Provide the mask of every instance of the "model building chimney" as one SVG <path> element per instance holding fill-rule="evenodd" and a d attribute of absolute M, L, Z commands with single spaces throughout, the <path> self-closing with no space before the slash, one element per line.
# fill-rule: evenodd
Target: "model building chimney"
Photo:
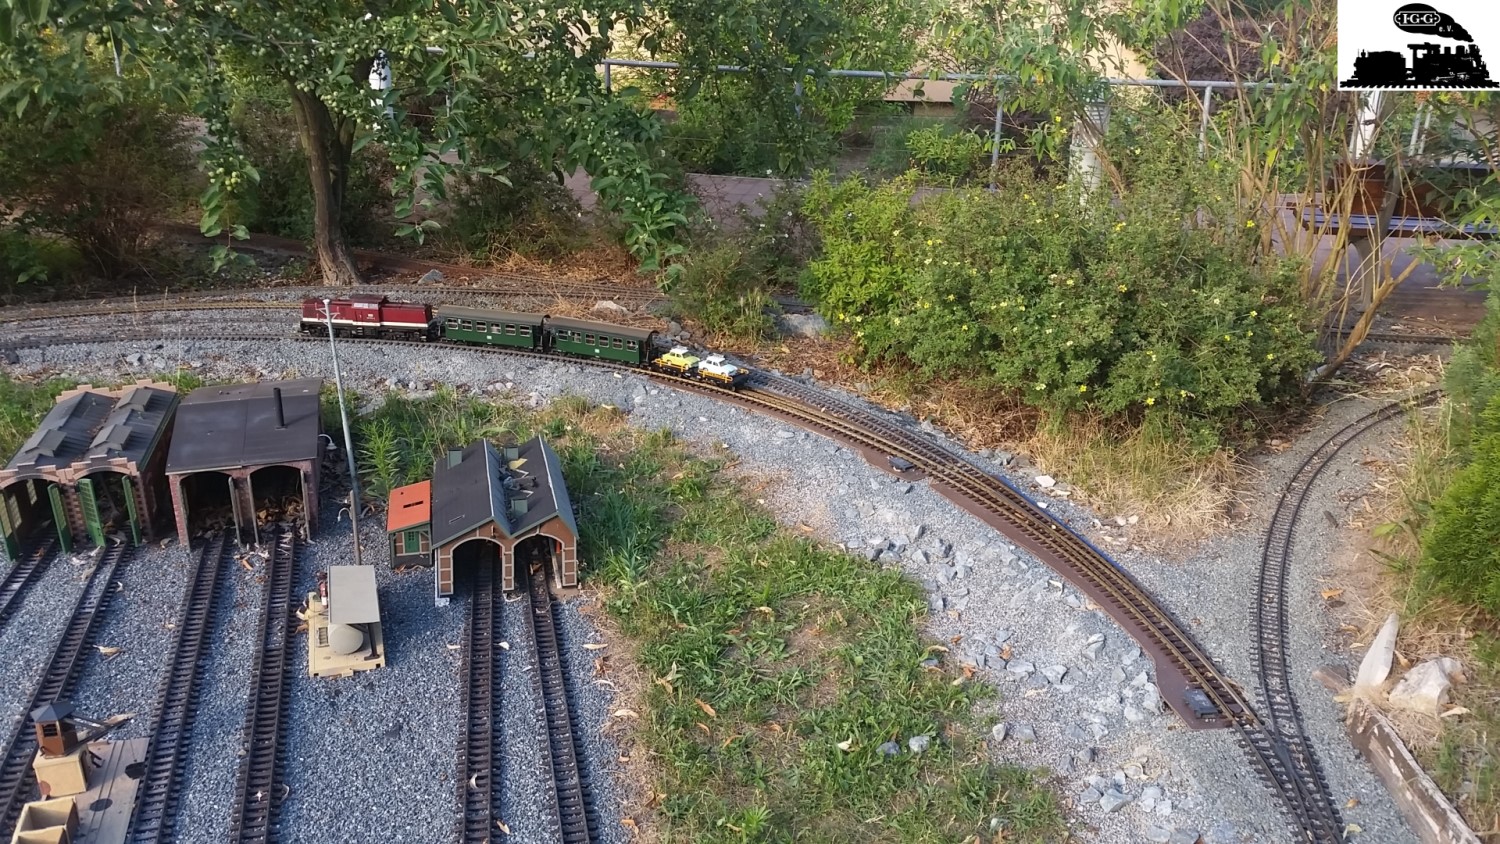
<path fill-rule="evenodd" d="M 447 464 L 449 468 L 459 465 L 462 459 L 462 449 L 449 449 L 447 453 L 448 459 Z"/>
<path fill-rule="evenodd" d="M 73 713 L 74 709 L 70 702 L 62 701 L 55 701 L 31 712 L 31 716 L 34 722 L 38 745 L 44 755 L 54 757 L 66 755 L 74 750 L 79 743 L 75 725 L 67 718 Z"/>
<path fill-rule="evenodd" d="M 273 391 L 276 406 L 277 420 L 278 424 L 276 429 L 281 430 L 286 428 L 281 388 L 275 387 Z"/>

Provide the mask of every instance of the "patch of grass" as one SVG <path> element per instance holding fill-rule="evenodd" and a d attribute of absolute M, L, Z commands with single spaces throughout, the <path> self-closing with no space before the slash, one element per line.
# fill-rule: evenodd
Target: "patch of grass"
<path fill-rule="evenodd" d="M 365 475 L 388 483 L 426 477 L 437 448 L 479 436 L 527 438 L 543 432 L 562 459 L 571 497 L 577 506 L 584 577 L 600 592 L 608 626 L 620 634 L 608 651 L 616 659 L 634 657 L 620 706 L 640 712 L 625 742 L 655 811 L 647 822 L 658 840 L 692 842 L 840 842 L 1037 841 L 1062 830 L 1055 798 L 1024 769 L 990 764 L 973 707 L 995 693 L 943 664 L 944 649 L 923 640 L 917 631 L 927 607 L 920 586 L 866 561 L 830 551 L 783 530 L 727 477 L 725 456 L 695 457 L 667 431 L 648 433 L 629 429 L 619 411 L 564 397 L 538 415 L 442 393 L 417 402 L 393 396 L 359 423 Z M 906 750 L 908 738 L 929 735 L 931 748 L 918 756 Z M 902 748 L 894 757 L 878 752 L 888 740 Z M 921 665 L 936 656 L 939 668 Z"/>
<path fill-rule="evenodd" d="M 365 495 L 383 500 L 393 488 L 431 477 L 433 462 L 449 448 L 462 448 L 481 438 L 501 440 L 518 435 L 526 428 L 521 411 L 513 406 L 480 402 L 442 386 L 429 397 L 414 399 L 395 393 L 388 394 L 376 412 L 352 420 L 357 461 Z M 330 386 L 326 391 L 324 418 L 332 421 L 325 428 L 342 445 L 336 392 Z M 346 400 L 352 415 L 359 405 L 358 396 L 346 391 Z"/>
<path fill-rule="evenodd" d="M 0 456 L 7 462 L 34 432 L 37 425 L 54 404 L 57 396 L 65 390 L 76 386 L 74 381 L 62 379 L 51 379 L 38 383 L 19 381 L 6 374 L 0 373 Z"/>

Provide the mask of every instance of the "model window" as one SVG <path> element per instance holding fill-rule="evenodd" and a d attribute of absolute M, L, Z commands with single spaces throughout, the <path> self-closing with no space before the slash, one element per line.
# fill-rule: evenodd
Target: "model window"
<path fill-rule="evenodd" d="M 519 326 L 519 334 L 522 336 L 530 336 L 531 332 L 530 327 L 526 326 Z"/>
<path fill-rule="evenodd" d="M 455 318 L 447 318 L 446 323 L 447 327 L 451 329 L 457 329 L 459 326 L 459 320 Z"/>
<path fill-rule="evenodd" d="M 508 335 L 516 335 L 516 327 L 512 324 L 505 324 L 505 333 Z"/>
<path fill-rule="evenodd" d="M 618 338 L 614 338 L 612 341 L 613 348 L 618 349 L 622 349 L 622 341 Z"/>
<path fill-rule="evenodd" d="M 585 344 L 590 345 L 595 345 L 595 336 L 592 334 L 585 334 Z"/>
<path fill-rule="evenodd" d="M 637 350 L 638 346 L 636 341 L 630 340 L 626 342 L 626 348 L 630 350 Z"/>
<path fill-rule="evenodd" d="M 488 331 L 486 322 L 476 322 L 475 325 L 476 331 L 483 333 Z"/>
<path fill-rule="evenodd" d="M 468 320 L 464 320 L 460 322 L 463 330 L 469 331 L 473 330 L 473 325 L 472 321 Z"/>
<path fill-rule="evenodd" d="M 38 502 L 38 495 L 35 482 L 28 481 L 26 485 L 28 494 L 29 502 L 34 505 Z"/>

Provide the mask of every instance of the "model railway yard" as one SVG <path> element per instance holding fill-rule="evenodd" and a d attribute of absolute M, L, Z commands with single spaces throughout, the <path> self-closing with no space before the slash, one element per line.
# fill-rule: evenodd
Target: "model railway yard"
<path fill-rule="evenodd" d="M 1169 565 L 1139 553 L 1102 554 L 1099 518 L 942 436 L 851 397 L 774 373 L 756 372 L 741 393 L 623 365 L 530 352 L 372 339 L 339 340 L 346 376 L 363 393 L 447 383 L 536 407 L 565 394 L 629 410 L 630 424 L 732 449 L 753 473 L 788 479 L 764 495 L 783 517 L 922 580 L 931 593 L 930 637 L 960 642 L 943 660 L 992 676 L 1006 698 L 991 741 L 1018 758 L 1046 765 L 1105 811 L 1082 809 L 1106 841 L 1201 831 L 1210 840 L 1340 840 L 1348 823 L 1392 834 L 1366 839 L 1400 841 L 1401 820 L 1373 777 L 1341 742 L 1336 706 L 1304 680 L 1321 657 L 1304 644 L 1318 631 L 1296 628 L 1309 575 L 1292 552 L 1302 496 L 1352 437 L 1395 415 L 1393 403 L 1352 422 L 1333 445 L 1311 451 L 1273 517 L 1261 567 L 1225 573 L 1212 555 Z M 434 615 L 427 581 L 379 568 L 391 666 L 342 680 L 310 680 L 293 609 L 320 569 L 349 561 L 349 530 L 346 522 L 324 525 L 301 552 L 289 533 L 264 536 L 260 554 L 232 551 L 226 533 L 205 535 L 196 549 L 111 546 L 103 556 L 24 554 L 0 588 L 0 645 L 25 642 L 8 678 L 12 738 L 3 771 L 14 818 L 25 795 L 34 743 L 23 712 L 59 696 L 94 714 L 135 713 L 120 734 L 151 738 L 131 828 L 131 841 L 525 840 L 628 841 L 617 747 L 605 734 L 612 690 L 587 672 L 599 632 L 566 602 L 554 602 L 539 578 L 522 577 L 518 600 L 506 601 L 492 572 L 480 568 L 460 594 L 461 605 Z M 275 301 L 125 303 L 0 316 L 28 332 L 7 337 L 11 369 L 118 381 L 188 366 L 201 377 L 231 380 L 324 372 L 328 340 L 289 333 L 299 289 Z M 458 291 L 425 288 L 402 291 L 413 301 L 450 302 Z M 464 303 L 535 301 L 470 290 Z M 362 533 L 367 556 L 385 541 L 368 523 Z M 57 644 L 45 667 L 24 654 Z M 43 633 L 69 618 L 56 637 L 17 635 L 18 627 Z M 804 489 L 827 489 L 824 500 L 807 501 Z M 1189 592 L 1176 587 L 1187 577 L 1204 585 Z"/>

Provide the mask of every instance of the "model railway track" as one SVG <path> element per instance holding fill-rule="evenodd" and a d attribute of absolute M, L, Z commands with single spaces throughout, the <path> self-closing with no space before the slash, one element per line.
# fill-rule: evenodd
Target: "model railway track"
<path fill-rule="evenodd" d="M 1290 761 L 1317 801 L 1332 805 L 1326 778 L 1305 732 L 1302 715 L 1290 681 L 1291 650 L 1286 588 L 1293 555 L 1296 528 L 1311 488 L 1330 463 L 1349 444 L 1368 430 L 1405 412 L 1411 406 L 1432 403 L 1440 393 L 1434 390 L 1419 394 L 1408 401 L 1389 404 L 1367 414 L 1345 426 L 1320 445 L 1301 463 L 1279 498 L 1263 547 L 1253 619 L 1254 659 L 1270 726 L 1287 750 Z M 1325 819 L 1324 824 L 1336 823 L 1337 816 Z M 1342 832 L 1341 825 L 1331 831 Z"/>
<path fill-rule="evenodd" d="M 100 620 L 106 613 L 115 590 L 112 585 L 115 575 L 129 561 L 133 548 L 123 543 L 106 547 L 90 574 L 71 616 L 25 712 L 30 712 L 53 701 L 71 697 L 77 683 L 85 658 L 93 646 Z M 35 780 L 32 763 L 37 747 L 35 732 L 27 717 L 23 717 L 11 733 L 0 770 L 0 811 L 3 815 L 0 835 L 8 839 L 12 835 L 24 804 L 34 798 Z"/>
<path fill-rule="evenodd" d="M 460 840 L 466 844 L 487 844 L 497 837 L 501 794 L 499 773 L 502 769 L 502 710 L 500 649 L 497 644 L 503 639 L 501 623 L 504 601 L 503 592 L 496 583 L 493 566 L 476 566 L 462 673 L 464 678 L 463 701 L 467 731 L 460 748 L 458 772 L 458 799 L 461 807 Z"/>
<path fill-rule="evenodd" d="M 528 576 L 530 599 L 530 638 L 537 661 L 537 670 L 531 673 L 533 689 L 542 704 L 549 752 L 543 760 L 543 780 L 550 779 L 554 786 L 555 805 L 551 800 L 546 807 L 549 817 L 555 817 L 561 841 L 565 844 L 587 844 L 595 840 L 598 821 L 594 815 L 590 785 L 582 764 L 582 744 L 573 727 L 570 699 L 561 645 L 557 632 L 552 600 L 544 572 L 534 571 Z"/>
<path fill-rule="evenodd" d="M 948 496 L 991 525 L 1009 527 L 1008 533 L 1107 610 L 1153 656 L 1164 699 L 1182 712 L 1184 693 L 1195 689 L 1212 703 L 1221 722 L 1235 730 L 1261 779 L 1278 796 L 1301 840 L 1332 843 L 1343 839 L 1343 826 L 1321 783 L 1308 780 L 1284 741 L 1258 717 L 1240 687 L 1217 667 L 1181 624 L 1124 570 L 1004 481 L 956 457 L 952 452 L 885 420 L 876 419 L 858 406 L 786 378 L 757 375 L 749 397 L 784 415 L 797 416 L 844 439 L 861 440 L 923 470 L 930 479 L 957 494 Z M 1190 725 L 1194 720 L 1191 713 L 1182 713 Z"/>
<path fill-rule="evenodd" d="M 242 844 L 268 844 L 278 840 L 281 803 L 285 797 L 285 747 L 291 688 L 286 676 L 289 660 L 288 645 L 291 635 L 292 602 L 291 597 L 299 540 L 295 527 L 279 525 L 268 530 L 268 543 L 271 547 L 258 641 L 262 644 L 255 657 L 241 760 L 236 781 L 236 795 L 231 824 L 231 839 Z"/>
<path fill-rule="evenodd" d="M 200 552 L 184 596 L 180 618 L 174 634 L 171 652 L 154 712 L 145 765 L 126 840 L 132 844 L 154 844 L 173 840 L 182 784 L 180 780 L 191 738 L 219 594 L 219 577 L 228 557 L 231 539 L 229 531 L 221 531 L 209 538 Z"/>
<path fill-rule="evenodd" d="M 50 564 L 55 555 L 57 544 L 56 537 L 47 537 L 35 543 L 13 565 L 0 583 L 0 631 L 9 622 L 29 589 Z"/>

